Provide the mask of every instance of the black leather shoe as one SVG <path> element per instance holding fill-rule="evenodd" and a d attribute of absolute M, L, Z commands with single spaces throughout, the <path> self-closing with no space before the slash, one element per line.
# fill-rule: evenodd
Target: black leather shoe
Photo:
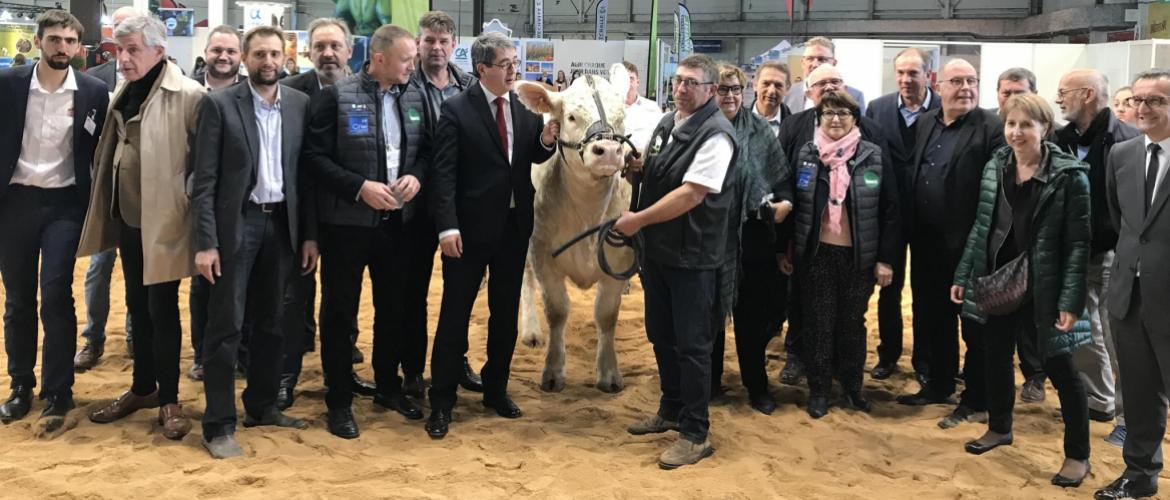
<path fill-rule="evenodd" d="M 1062 476 L 1059 474 L 1054 475 L 1051 481 L 1053 485 L 1064 488 L 1076 488 L 1080 486 L 1092 470 L 1091 464 L 1087 464 L 1086 469 L 1084 474 L 1078 478 L 1069 478 Z"/>
<path fill-rule="evenodd" d="M 891 375 L 897 371 L 897 367 L 896 363 L 878 363 L 871 372 L 871 378 L 878 380 L 883 380 L 888 379 Z"/>
<path fill-rule="evenodd" d="M 1013 442 L 1013 437 L 1010 433 L 1000 439 L 989 444 L 982 443 L 977 440 L 968 441 L 965 445 L 965 449 L 968 454 L 981 455 L 998 447 L 1004 445 L 1011 445 Z"/>
<path fill-rule="evenodd" d="M 377 395 L 377 390 L 374 383 L 363 379 L 354 372 L 351 387 L 353 394 L 366 397 L 372 397 Z"/>
<path fill-rule="evenodd" d="M 916 393 L 907 395 L 900 395 L 895 400 L 900 404 L 911 406 L 923 406 L 933 404 L 953 404 L 949 397 L 936 395 L 928 392 L 925 388 Z"/>
<path fill-rule="evenodd" d="M 250 414 L 246 414 L 243 424 L 246 428 L 261 426 L 270 426 L 299 429 L 303 430 L 309 427 L 308 421 L 301 419 L 289 416 L 274 408 L 270 408 L 262 417 L 258 418 L 254 417 Z"/>
<path fill-rule="evenodd" d="M 364 362 L 364 356 L 362 352 L 355 346 L 352 347 L 351 362 L 353 364 L 360 364 Z"/>
<path fill-rule="evenodd" d="M 473 392 L 482 393 L 484 390 L 481 378 L 472 368 L 467 358 L 464 358 L 463 371 L 460 378 L 459 385 L 464 389 Z"/>
<path fill-rule="evenodd" d="M 353 439 L 359 437 L 360 433 L 351 408 L 342 408 L 340 409 L 330 409 L 328 412 L 328 428 L 329 432 L 336 436 L 346 439 Z"/>
<path fill-rule="evenodd" d="M 769 393 L 765 392 L 761 394 L 749 395 L 749 405 L 754 409 L 765 415 L 772 415 L 777 406 L 775 400 Z"/>
<path fill-rule="evenodd" d="M 805 369 L 803 363 L 798 356 L 789 354 L 786 359 L 786 363 L 780 374 L 780 383 L 787 385 L 799 385 L 801 380 L 805 374 Z"/>
<path fill-rule="evenodd" d="M 1114 417 L 1114 413 L 1101 411 L 1090 408 L 1088 411 L 1088 418 L 1093 421 L 1107 423 L 1113 421 Z"/>
<path fill-rule="evenodd" d="M 25 417 L 31 409 L 32 393 L 32 389 L 22 386 L 18 386 L 13 388 L 11 395 L 0 407 L 0 421 L 4 424 L 9 424 Z"/>
<path fill-rule="evenodd" d="M 505 418 L 513 419 L 522 417 L 522 412 L 514 402 L 509 397 L 505 396 L 504 397 L 490 400 L 485 398 L 483 405 L 488 408 L 495 410 L 498 415 Z"/>
<path fill-rule="evenodd" d="M 844 399 L 849 408 L 863 412 L 868 413 L 872 410 L 872 406 L 870 402 L 862 396 L 863 395 L 859 392 L 852 392 L 845 395 Z"/>
<path fill-rule="evenodd" d="M 72 396 L 47 396 L 45 399 L 45 406 L 42 411 L 41 418 L 50 416 L 59 417 L 63 417 L 71 410 L 76 407 Z"/>
<path fill-rule="evenodd" d="M 419 420 L 423 418 L 422 410 L 403 394 L 399 394 L 383 395 L 379 394 L 374 397 L 374 404 L 382 407 L 386 409 L 395 411 L 402 415 L 409 420 Z"/>
<path fill-rule="evenodd" d="M 297 378 L 289 375 L 284 375 L 281 380 L 275 402 L 277 410 L 283 411 L 291 407 L 295 401 L 295 387 L 297 383 Z"/>
<path fill-rule="evenodd" d="M 425 400 L 426 385 L 421 374 L 416 374 L 414 375 L 406 375 L 402 385 L 402 390 L 403 394 L 420 401 Z"/>
<path fill-rule="evenodd" d="M 1112 500 L 1128 498 L 1141 498 L 1154 496 L 1158 491 L 1156 480 L 1135 480 L 1122 477 L 1114 481 L 1105 487 L 1096 491 L 1093 497 L 1097 500 Z"/>
<path fill-rule="evenodd" d="M 825 397 L 816 396 L 810 398 L 806 410 L 809 415 L 815 419 L 819 419 L 823 417 L 827 414 L 829 406 L 827 398 Z"/>
<path fill-rule="evenodd" d="M 915 373 L 915 378 L 921 389 L 925 389 L 928 385 L 929 379 L 928 373 L 919 371 Z"/>
<path fill-rule="evenodd" d="M 449 425 L 451 421 L 451 410 L 437 409 L 433 410 L 425 425 L 425 429 L 428 435 L 434 439 L 440 439 L 446 436 L 448 432 Z"/>

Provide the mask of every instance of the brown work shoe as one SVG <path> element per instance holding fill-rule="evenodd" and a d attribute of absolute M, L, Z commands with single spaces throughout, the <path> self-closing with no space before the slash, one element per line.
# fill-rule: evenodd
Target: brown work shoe
<path fill-rule="evenodd" d="M 130 391 L 127 391 L 118 398 L 106 406 L 89 414 L 89 419 L 95 423 L 110 423 L 125 417 L 141 409 L 158 407 L 159 403 L 157 390 L 148 396 L 139 396 Z"/>
<path fill-rule="evenodd" d="M 158 421 L 162 428 L 162 432 L 165 437 L 172 440 L 179 440 L 189 433 L 192 426 L 190 420 L 183 415 L 180 405 L 176 404 L 168 404 L 161 407 L 159 413 Z"/>
<path fill-rule="evenodd" d="M 709 456 L 715 451 L 709 440 L 699 444 L 693 443 L 680 435 L 675 442 L 665 451 L 661 454 L 658 463 L 660 467 L 665 470 L 672 470 L 684 465 L 692 465 Z"/>
<path fill-rule="evenodd" d="M 642 435 L 656 433 L 662 433 L 670 431 L 679 431 L 679 423 L 676 421 L 670 421 L 663 419 L 659 414 L 655 414 L 631 425 L 627 428 L 627 432 L 633 435 Z"/>
<path fill-rule="evenodd" d="M 92 368 L 96 365 L 104 353 L 104 344 L 100 343 L 87 341 L 83 347 L 76 355 L 74 359 L 74 369 L 78 372 L 83 372 Z"/>

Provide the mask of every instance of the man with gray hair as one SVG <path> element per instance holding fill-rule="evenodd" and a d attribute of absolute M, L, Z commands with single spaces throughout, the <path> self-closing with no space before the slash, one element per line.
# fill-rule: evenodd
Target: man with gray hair
<path fill-rule="evenodd" d="M 645 297 L 646 330 L 655 355 L 662 395 L 655 413 L 628 427 L 627 432 L 636 435 L 677 431 L 680 436 L 659 456 L 658 465 L 665 470 L 696 463 L 715 452 L 709 440 L 709 402 L 711 391 L 711 357 L 716 333 L 713 318 L 720 293 L 716 275 L 727 250 L 727 233 L 732 230 L 728 215 L 734 194 L 736 146 L 734 128 L 720 111 L 714 96 L 714 83 L 718 81 L 718 65 L 706 55 L 693 55 L 680 62 L 672 81 L 677 111 L 666 115 L 652 134 L 644 165 L 638 175 L 642 177 L 641 198 L 636 210 L 624 213 L 612 227 L 620 234 L 631 237 L 642 231 L 645 248 L 640 271 Z"/>
<path fill-rule="evenodd" d="M 812 71 L 824 64 L 836 66 L 837 62 L 835 55 L 835 45 L 829 38 L 819 36 L 811 38 L 805 42 L 801 63 L 805 80 L 811 75 Z M 797 113 L 806 109 L 810 109 L 815 105 L 807 96 L 807 87 L 803 80 L 792 86 L 786 94 L 784 102 L 788 107 L 791 113 Z M 866 103 L 864 95 L 861 91 L 847 86 L 846 90 L 858 104 L 862 113 L 866 112 Z"/>
<path fill-rule="evenodd" d="M 996 89 L 997 95 L 998 108 L 990 111 L 998 114 L 998 110 L 1001 109 L 1009 98 L 1014 95 L 1026 93 L 1036 93 L 1037 91 L 1035 74 L 1026 68 L 1016 67 L 1004 71 L 999 76 Z"/>
<path fill-rule="evenodd" d="M 179 283 L 194 273 L 192 230 L 186 182 L 178 181 L 188 174 L 188 141 L 195 128 L 197 108 L 207 90 L 184 76 L 177 65 L 166 60 L 166 33 L 164 24 L 154 17 L 136 16 L 121 22 L 113 33 L 119 46 L 118 65 L 127 81 L 113 98 L 94 160 L 94 186 L 78 252 L 81 257 L 118 246 L 122 255 L 127 304 L 135 331 L 133 386 L 113 402 L 92 412 L 89 417 L 94 423 L 108 423 L 126 417 L 139 409 L 161 407 L 158 418 L 164 437 L 180 440 L 192 427 L 178 404 L 179 357 L 182 335 L 178 305 Z"/>
<path fill-rule="evenodd" d="M 503 418 L 519 418 L 523 414 L 506 392 L 517 334 L 518 316 L 522 276 L 533 225 L 535 192 L 531 179 L 531 165 L 545 162 L 553 153 L 560 127 L 556 119 L 544 124 L 541 117 L 521 105 L 512 89 L 519 63 L 513 41 L 500 33 L 484 33 L 472 45 L 472 59 L 479 82 L 462 93 L 443 102 L 434 138 L 435 150 L 428 182 L 430 207 L 443 255 L 443 297 L 432 356 L 432 386 L 429 392 L 432 412 L 424 428 L 433 439 L 447 435 L 468 343 L 467 337 L 470 315 L 486 270 L 491 269 L 487 286 L 490 317 L 488 321 L 487 361 L 481 372 L 484 389 L 483 404 Z"/>
<path fill-rule="evenodd" d="M 1120 447 L 1124 442 L 1126 431 L 1119 374 L 1114 339 L 1109 324 L 1108 291 L 1110 275 L 1118 233 L 1110 220 L 1105 194 L 1107 190 L 1105 160 L 1114 145 L 1137 136 L 1139 131 L 1115 118 L 1110 107 L 1110 95 L 1106 78 L 1098 71 L 1090 69 L 1076 69 L 1065 74 L 1060 81 L 1055 100 L 1068 124 L 1056 132 L 1056 142 L 1060 148 L 1089 165 L 1090 196 L 1092 235 L 1088 273 L 1088 313 L 1092 336 L 1092 344 L 1073 353 L 1073 360 L 1083 379 L 1088 397 L 1089 419 L 1106 422 L 1116 419 L 1116 425 L 1105 441 Z"/>
<path fill-rule="evenodd" d="M 300 91 L 311 97 L 321 90 L 334 84 L 348 74 L 348 62 L 352 53 L 352 37 L 349 27 L 342 20 L 335 18 L 318 18 L 311 22 L 308 29 L 309 37 L 309 58 L 315 68 L 281 80 L 281 84 Z"/>

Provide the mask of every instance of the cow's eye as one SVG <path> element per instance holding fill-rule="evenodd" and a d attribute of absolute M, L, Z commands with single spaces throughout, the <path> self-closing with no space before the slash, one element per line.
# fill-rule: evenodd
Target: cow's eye
<path fill-rule="evenodd" d="M 571 115 L 568 118 L 569 121 L 573 121 L 574 122 L 576 121 L 575 116 Z"/>

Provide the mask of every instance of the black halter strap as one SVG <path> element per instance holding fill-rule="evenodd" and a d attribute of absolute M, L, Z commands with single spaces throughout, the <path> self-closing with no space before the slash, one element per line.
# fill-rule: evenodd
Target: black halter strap
<path fill-rule="evenodd" d="M 583 162 L 586 145 L 599 140 L 611 140 L 628 145 L 631 149 L 635 158 L 639 156 L 637 148 L 629 139 L 629 135 L 621 135 L 615 132 L 612 126 L 608 123 L 599 92 L 595 84 L 595 75 L 585 75 L 586 81 L 592 91 L 592 96 L 600 118 L 591 124 L 587 129 L 583 140 L 579 142 L 568 142 L 558 138 L 558 146 L 562 149 L 575 149 Z"/>

